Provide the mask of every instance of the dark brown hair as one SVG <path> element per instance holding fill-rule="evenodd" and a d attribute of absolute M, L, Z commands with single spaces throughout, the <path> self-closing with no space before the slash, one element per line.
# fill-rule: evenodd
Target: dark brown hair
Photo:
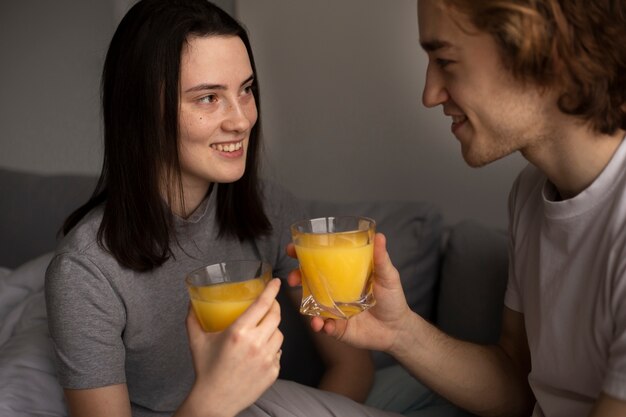
<path fill-rule="evenodd" d="M 577 116 L 588 122 L 595 131 L 611 135 L 619 129 L 626 129 L 626 0 L 444 0 L 445 4 L 468 16 L 477 29 L 491 34 L 499 45 L 504 63 L 518 79 L 546 87 L 556 87 L 561 94 L 558 103 L 559 109 L 564 113 Z"/>
<path fill-rule="evenodd" d="M 244 42 L 255 75 L 256 69 L 249 40 L 244 28 L 225 12 L 206 0 L 141 0 L 132 7 L 119 24 L 108 49 L 102 77 L 101 90 L 104 128 L 104 158 L 102 170 L 94 193 L 88 201 L 68 217 L 62 229 L 65 235 L 94 207 L 104 204 L 104 213 L 98 233 L 98 243 L 111 253 L 122 266 L 139 271 L 146 271 L 162 265 L 172 254 L 170 246 L 176 239 L 172 214 L 161 193 L 162 183 L 166 184 L 167 202 L 172 203 L 175 189 L 182 197 L 182 189 L 178 147 L 179 94 L 181 53 L 188 39 L 193 36 L 237 36 Z M 258 177 L 258 157 L 260 142 L 260 122 L 256 122 L 250 134 L 245 173 L 237 182 L 217 185 L 217 218 L 220 235 L 232 235 L 242 239 L 253 238 L 271 231 L 271 225 L 264 211 Z M 260 102 L 256 80 L 253 90 L 260 120 Z"/>

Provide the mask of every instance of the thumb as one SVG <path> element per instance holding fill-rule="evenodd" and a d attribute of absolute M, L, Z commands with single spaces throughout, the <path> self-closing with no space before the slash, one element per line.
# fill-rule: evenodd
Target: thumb
<path fill-rule="evenodd" d="M 197 318 L 190 302 L 189 304 L 187 317 L 186 318 L 186 326 L 188 335 L 190 342 L 194 341 L 196 339 L 204 333 L 204 331 L 201 326 Z"/>
<path fill-rule="evenodd" d="M 399 273 L 392 263 L 386 248 L 386 237 L 381 233 L 377 233 L 375 237 L 374 246 L 374 266 L 376 282 L 383 287 L 387 287 L 387 288 L 396 286 L 399 279 Z"/>

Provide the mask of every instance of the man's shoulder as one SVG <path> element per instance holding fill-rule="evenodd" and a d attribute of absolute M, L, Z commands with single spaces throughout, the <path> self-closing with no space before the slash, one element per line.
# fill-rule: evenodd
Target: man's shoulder
<path fill-rule="evenodd" d="M 540 183 L 542 186 L 546 179 L 546 177 L 544 173 L 531 163 L 528 163 L 524 169 L 519 173 L 515 181 L 515 185 L 523 189 L 535 189 Z"/>
<path fill-rule="evenodd" d="M 541 191 L 546 180 L 546 175 L 536 167 L 529 163 L 517 176 L 511 188 L 509 196 L 509 203 L 511 207 L 515 206 L 517 201 L 525 200 L 534 195 L 541 196 Z"/>

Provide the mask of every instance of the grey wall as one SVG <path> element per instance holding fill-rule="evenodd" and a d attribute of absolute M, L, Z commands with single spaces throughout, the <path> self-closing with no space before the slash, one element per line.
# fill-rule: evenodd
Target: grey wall
<path fill-rule="evenodd" d="M 524 163 L 520 156 L 513 156 L 481 169 L 467 168 L 461 157 L 459 144 L 450 132 L 450 120 L 443 116 L 441 109 L 427 110 L 420 103 L 427 57 L 419 48 L 415 0 L 236 0 L 237 14 L 250 30 L 261 83 L 264 129 L 271 172 L 296 194 L 305 197 L 339 200 L 357 200 L 371 198 L 425 200 L 433 202 L 442 207 L 447 223 L 453 223 L 464 218 L 473 218 L 489 225 L 506 227 L 506 203 L 509 187 Z"/>
<path fill-rule="evenodd" d="M 237 15 L 251 32 L 261 84 L 268 173 L 302 197 L 351 201 L 369 198 L 427 200 L 441 206 L 449 224 L 468 217 L 503 228 L 506 223 L 506 197 L 512 180 L 523 164 L 520 157 L 507 158 L 479 171 L 466 167 L 461 158 L 458 144 L 449 131 L 450 122 L 441 115 L 441 110 L 424 110 L 420 101 L 426 58 L 417 45 L 416 0 L 223 0 L 217 2 Z M 101 162 L 101 133 L 98 96 L 99 78 L 107 46 L 117 23 L 134 0 L 58 0 L 51 2 L 32 0 L 0 1 L 0 166 L 45 172 L 71 172 L 98 173 Z"/>
<path fill-rule="evenodd" d="M 98 173 L 101 167 L 102 151 L 99 91 L 100 76 L 108 44 L 118 23 L 135 0 L 1 0 L 0 5 L 0 54 L 2 61 L 0 68 L 0 166 L 47 173 L 65 172 Z M 234 9 L 234 0 L 215 0 L 217 4 L 232 13 Z"/>
<path fill-rule="evenodd" d="M 115 25 L 114 8 L 111 1 L 93 0 L 56 0 L 51 2 L 36 0 L 3 0 L 0 4 L 0 54 L 2 61 L 0 68 L 0 166 L 45 172 L 98 172 L 101 162 L 98 84 L 106 47 Z"/>

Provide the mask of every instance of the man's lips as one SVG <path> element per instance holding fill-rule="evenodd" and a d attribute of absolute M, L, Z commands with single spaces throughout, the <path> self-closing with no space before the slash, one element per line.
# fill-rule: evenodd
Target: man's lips
<path fill-rule="evenodd" d="M 467 116 L 463 115 L 448 115 L 452 117 L 452 122 L 453 122 L 451 127 L 452 133 L 455 133 L 458 129 L 464 125 L 467 120 Z"/>

